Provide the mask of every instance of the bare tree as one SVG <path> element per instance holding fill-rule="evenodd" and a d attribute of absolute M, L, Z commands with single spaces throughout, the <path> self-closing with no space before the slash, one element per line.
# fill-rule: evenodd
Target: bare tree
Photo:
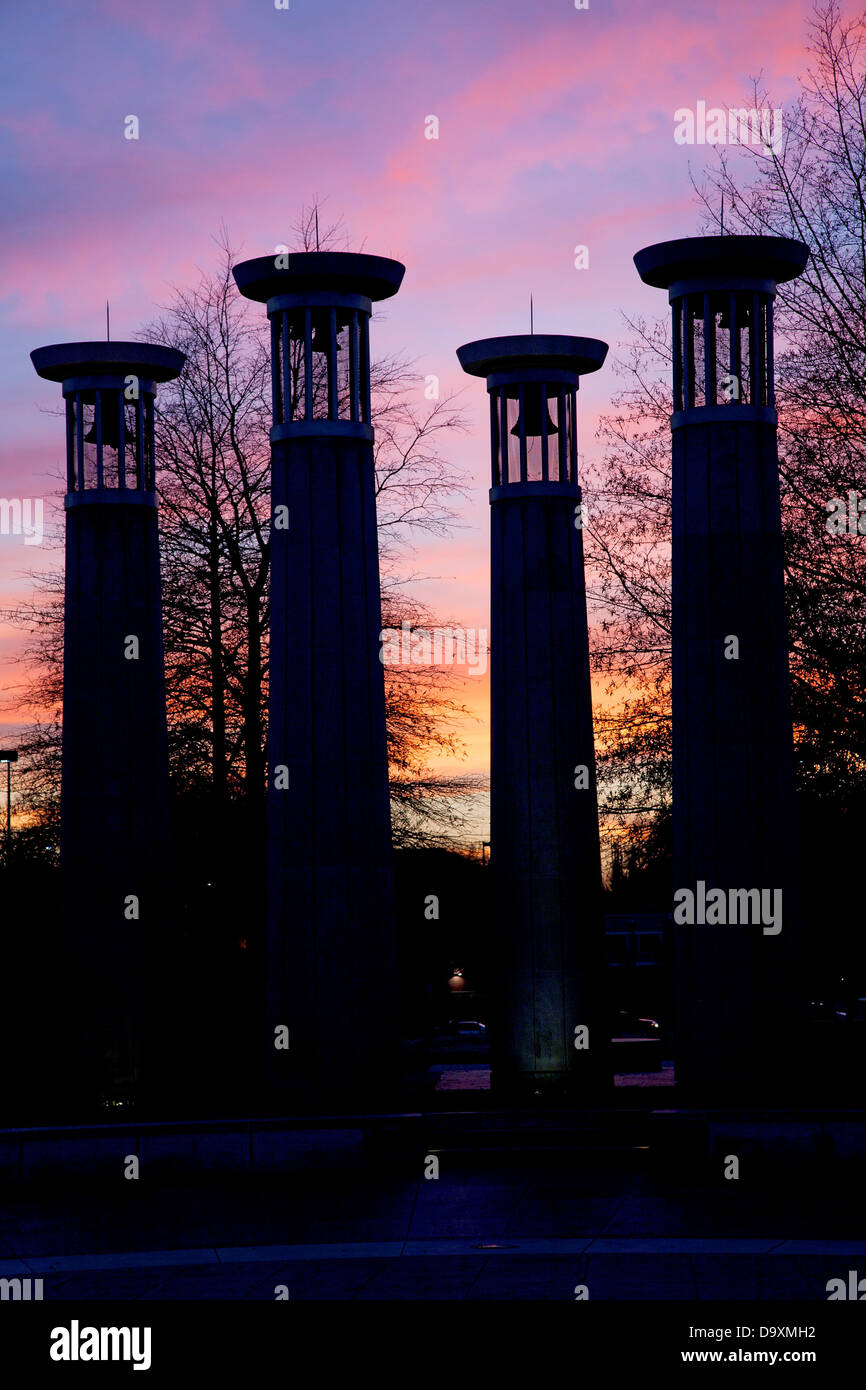
<path fill-rule="evenodd" d="M 163 569 L 163 599 L 171 766 L 175 788 L 210 796 L 217 824 L 224 806 L 242 796 L 255 826 L 262 814 L 265 785 L 269 531 L 270 344 L 265 317 L 238 293 L 230 270 L 238 257 L 223 227 L 217 238 L 217 270 L 202 273 L 195 288 L 179 288 L 141 337 L 182 349 L 188 361 L 179 379 L 161 388 L 156 414 Z M 461 484 L 441 452 L 443 441 L 464 423 L 451 397 L 419 405 L 419 377 L 409 361 L 394 355 L 373 362 L 371 376 L 380 544 L 389 624 L 429 622 L 431 616 L 410 594 L 412 537 L 419 532 L 446 535 L 456 520 L 451 503 Z M 393 778 L 396 842 L 414 842 L 460 826 L 466 796 L 478 787 L 474 780 L 439 776 L 430 768 L 439 752 L 459 753 L 459 741 L 448 726 L 466 712 L 455 699 L 451 672 L 388 667 L 386 673 L 389 759 Z M 16 694 L 20 705 L 58 710 L 53 723 L 34 732 L 33 754 L 58 740 L 62 689 L 62 575 L 43 576 L 33 601 L 4 616 L 30 633 L 23 655 L 33 668 L 29 686 Z M 319 229 L 319 207 L 304 208 L 293 233 L 297 249 L 334 247 L 342 236 L 341 223 Z M 39 754 L 43 775 L 60 763 Z"/>
<path fill-rule="evenodd" d="M 596 715 L 600 805 L 605 839 L 615 841 L 626 832 L 635 840 L 647 835 L 658 816 L 669 816 L 671 787 L 670 698 L 670 509 L 671 463 L 669 425 L 670 347 L 664 326 L 640 319 L 627 322 L 632 341 L 612 365 L 624 384 L 613 400 L 614 412 L 602 417 L 598 433 L 605 446 L 603 461 L 585 470 L 583 489 L 588 511 L 584 531 L 593 669 L 605 678 L 606 701 Z"/>
<path fill-rule="evenodd" d="M 801 781 L 838 799 L 841 786 L 866 785 L 866 541 L 866 500 L 860 531 L 828 527 L 834 501 L 838 512 L 866 493 L 866 15 L 845 19 L 836 0 L 815 5 L 809 27 L 810 66 L 797 101 L 785 115 L 782 147 L 746 145 L 734 157 L 724 150 L 700 190 L 706 227 L 719 230 L 724 206 L 724 230 L 795 237 L 808 245 L 811 257 L 803 275 L 779 287 L 777 299 L 777 403 L 780 415 L 780 456 L 794 700 Z M 772 105 L 771 95 L 755 81 L 751 96 L 756 107 Z"/>
<path fill-rule="evenodd" d="M 866 556 L 862 535 L 835 534 L 826 527 L 831 501 L 866 492 L 866 20 L 844 21 L 835 0 L 814 9 L 810 41 L 812 67 L 786 120 L 781 148 L 747 145 L 717 151 L 718 165 L 697 189 L 703 210 L 703 231 L 793 236 L 809 245 L 811 256 L 805 275 L 779 287 L 776 316 L 780 465 L 799 786 L 841 802 L 866 788 L 866 671 L 864 667 Z M 668 323 L 627 320 L 631 338 L 617 367 L 626 384 L 599 430 L 606 447 L 604 461 L 588 477 L 589 522 L 586 534 L 595 669 L 607 676 L 608 705 L 598 717 L 602 802 L 612 835 L 627 827 L 634 838 L 651 840 L 670 816 L 670 453 L 669 430 L 671 356 Z M 750 102 L 757 109 L 773 107 L 771 96 L 754 82 Z"/>

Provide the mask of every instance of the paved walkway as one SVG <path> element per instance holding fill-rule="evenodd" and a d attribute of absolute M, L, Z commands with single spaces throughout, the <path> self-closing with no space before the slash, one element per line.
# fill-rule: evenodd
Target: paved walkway
<path fill-rule="evenodd" d="M 381 1171 L 310 1173 L 154 1185 L 144 1179 L 97 1184 L 69 1183 L 65 1192 L 7 1188 L 0 1203 L 0 1278 L 42 1277 L 44 1299 L 274 1299 L 282 1286 L 299 1299 L 574 1299 L 576 1285 L 587 1285 L 590 1299 L 826 1299 L 826 1282 L 857 1268 L 866 1276 L 866 1213 L 855 1174 L 840 1170 L 827 1182 L 816 1170 L 768 1172 L 735 1182 L 647 1153 L 578 1151 L 554 1156 L 443 1155 L 438 1180 Z"/>

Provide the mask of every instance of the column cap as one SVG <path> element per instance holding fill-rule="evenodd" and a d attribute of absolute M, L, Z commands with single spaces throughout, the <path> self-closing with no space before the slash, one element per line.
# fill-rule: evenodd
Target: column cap
<path fill-rule="evenodd" d="M 739 235 L 714 235 L 679 239 L 651 245 L 637 252 L 633 259 L 641 280 L 654 287 L 667 289 L 678 282 L 725 280 L 739 278 L 752 280 L 767 279 L 780 283 L 796 278 L 804 270 L 809 258 L 809 248 L 800 241 L 783 237 Z"/>
<path fill-rule="evenodd" d="M 597 370 L 603 365 L 609 346 L 600 340 L 562 335 L 538 334 L 523 334 L 503 336 L 479 340 L 465 344 L 456 350 L 461 367 L 469 374 L 486 377 L 505 371 L 519 371 L 525 369 L 549 368 L 574 373 L 577 377 Z"/>
<path fill-rule="evenodd" d="M 158 382 L 168 382 L 179 375 L 186 361 L 186 355 L 180 351 L 163 345 L 140 342 L 107 341 L 103 342 L 83 342 L 48 345 L 32 351 L 30 355 L 36 372 L 44 378 L 58 383 L 73 377 L 98 376 L 135 376 Z"/>
<path fill-rule="evenodd" d="M 395 260 L 366 254 L 343 252 L 294 252 L 254 258 L 237 264 L 232 272 L 240 293 L 250 299 L 264 303 L 283 294 L 302 294 L 305 290 L 341 292 L 364 296 L 373 301 L 392 297 L 399 289 L 405 273 L 405 266 Z M 277 259 L 288 259 L 288 267 L 276 267 Z"/>

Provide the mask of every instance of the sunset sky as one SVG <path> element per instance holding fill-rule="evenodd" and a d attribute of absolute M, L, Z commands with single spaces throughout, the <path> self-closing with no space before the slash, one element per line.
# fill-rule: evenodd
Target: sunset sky
<path fill-rule="evenodd" d="M 676 108 L 744 105 L 750 78 L 762 75 L 778 107 L 789 101 L 804 70 L 807 5 L 800 0 L 735 0 L 705 4 L 594 0 L 582 11 L 568 0 L 294 0 L 283 11 L 270 0 L 152 0 L 142 5 L 55 0 L 47 4 L 6 6 L 0 25 L 3 275 L 0 345 L 0 497 L 46 497 L 46 525 L 62 526 L 56 477 L 64 455 L 58 388 L 36 378 L 28 352 L 47 342 L 104 338 L 104 300 L 111 300 L 112 338 L 133 337 L 170 293 L 215 263 L 213 237 L 222 221 L 247 256 L 264 254 L 287 239 L 300 207 L 319 197 L 332 217 L 343 215 L 352 247 L 401 259 L 408 267 L 403 287 L 374 326 L 374 350 L 406 352 L 447 391 L 461 388 L 472 429 L 453 444 L 452 460 L 466 475 L 470 497 L 459 504 L 463 525 L 450 539 L 420 543 L 414 567 L 432 576 L 418 591 L 435 609 L 469 627 L 488 628 L 488 414 L 483 384 L 460 373 L 454 349 L 474 338 L 529 329 L 529 293 L 534 296 L 536 330 L 602 337 L 612 344 L 608 367 L 585 382 L 580 394 L 582 447 L 590 452 L 597 420 L 617 385 L 610 363 L 625 335 L 622 313 L 663 314 L 665 296 L 640 284 L 632 253 L 650 243 L 695 232 L 699 215 L 688 172 L 699 174 L 712 151 L 673 141 Z M 57 563 L 59 554 L 0 534 L 0 607 L 30 592 L 21 571 Z M 468 730 L 470 770 L 487 767 L 487 680 L 467 680 L 464 697 L 480 717 Z M 0 739 L 12 739 L 20 722 L 7 700 L 21 635 L 0 623 L 0 688 L 7 687 Z M 589 270 L 574 269 L 575 245 L 589 247 Z M 124 139 L 124 119 L 138 116 L 140 139 Z M 439 139 L 425 139 L 425 117 L 438 117 Z"/>

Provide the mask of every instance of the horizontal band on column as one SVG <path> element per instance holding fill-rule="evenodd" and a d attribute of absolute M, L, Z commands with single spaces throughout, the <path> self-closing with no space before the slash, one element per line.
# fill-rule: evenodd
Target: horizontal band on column
<path fill-rule="evenodd" d="M 354 438 L 373 441 L 374 435 L 373 428 L 365 423 L 331 418 L 308 421 L 304 420 L 283 423 L 272 427 L 269 433 L 270 443 L 274 443 L 285 440 L 306 437 L 326 437 Z"/>
<path fill-rule="evenodd" d="M 720 291 L 767 294 L 774 299 L 776 291 L 776 281 L 770 278 L 729 275 L 702 275 L 674 282 L 669 287 L 669 304 L 688 295 L 711 293 Z"/>
<path fill-rule="evenodd" d="M 681 428 L 687 425 L 733 423 L 763 423 L 774 426 L 778 424 L 778 415 L 776 409 L 771 407 L 732 403 L 726 405 L 696 406 L 674 412 L 670 417 L 671 429 Z"/>
<path fill-rule="evenodd" d="M 307 290 L 296 293 L 289 293 L 273 297 L 267 301 L 266 308 L 269 317 L 284 310 L 292 312 L 309 308 L 338 308 L 354 310 L 372 315 L 372 302 L 369 297 L 360 294 Z"/>
<path fill-rule="evenodd" d="M 157 493 L 131 488 L 126 489 L 86 488 L 65 494 L 64 505 L 66 509 L 84 505 L 127 505 L 157 508 Z"/>
<path fill-rule="evenodd" d="M 549 496 L 573 499 L 579 501 L 581 496 L 580 487 L 575 483 L 538 480 L 505 484 L 489 489 L 489 500 L 491 504 L 501 500 Z"/>
<path fill-rule="evenodd" d="M 100 375 L 95 376 L 70 377 L 62 382 L 62 393 L 65 398 L 79 391 L 83 393 L 97 390 L 125 392 L 129 377 L 121 376 Z M 136 377 L 138 394 L 154 396 L 158 393 L 156 385 L 152 380 Z M 128 397 L 129 403 L 134 403 L 137 397 Z M 134 377 L 134 372 L 128 375 Z"/>
<path fill-rule="evenodd" d="M 502 386 L 517 385 L 530 382 L 561 385 L 574 390 L 579 389 L 579 377 L 576 372 L 552 368 L 522 367 L 512 371 L 501 371 L 490 375 L 487 380 L 488 393 Z"/>

